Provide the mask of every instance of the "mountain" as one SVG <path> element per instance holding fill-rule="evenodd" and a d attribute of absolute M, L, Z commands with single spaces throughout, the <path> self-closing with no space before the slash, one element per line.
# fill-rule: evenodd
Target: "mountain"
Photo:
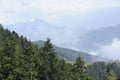
<path fill-rule="evenodd" d="M 88 52 L 92 52 L 96 54 L 98 54 L 93 51 L 100 50 L 101 46 L 103 46 L 108 45 L 108 46 L 112 43 L 115 38 L 120 39 L 120 25 L 115 26 L 101 27 L 94 26 L 95 28 L 95 29 L 88 27 L 92 30 L 85 31 L 84 29 L 80 29 L 82 28 L 79 24 L 79 26 L 74 25 L 68 26 L 63 25 L 65 24 L 58 25 L 54 25 L 49 23 L 45 21 L 40 19 L 37 19 L 33 21 L 29 21 L 24 23 L 20 23 L 18 24 L 5 26 L 5 27 L 15 31 L 20 35 L 24 35 L 25 36 L 29 39 L 33 41 L 42 40 L 44 41 L 47 37 L 50 37 L 52 42 L 57 45 L 61 47 L 68 48 L 76 50 L 79 50 Z M 104 53 L 99 53 L 102 54 L 104 55 Z M 86 29 L 88 28 L 87 26 Z M 116 9 L 115 11 L 117 11 Z M 70 20 L 72 20 L 71 18 Z M 106 53 L 108 53 L 107 51 Z M 110 20 L 111 22 L 111 19 Z M 79 20 L 78 21 L 79 23 Z M 86 23 L 87 25 L 87 22 Z"/>
<path fill-rule="evenodd" d="M 56 50 L 56 52 L 59 58 L 65 59 L 69 61 L 75 61 L 78 56 L 82 56 L 84 60 L 89 62 L 93 62 L 96 61 L 94 62 L 99 61 L 109 61 L 111 60 L 107 59 L 97 56 L 86 53 L 85 52 L 77 51 L 70 49 L 59 47 L 55 45 L 53 45 L 55 50 Z M 41 47 L 44 46 L 44 41 L 35 41 L 32 43 L 39 46 L 37 47 Z"/>
<path fill-rule="evenodd" d="M 34 41 L 35 40 L 39 39 L 43 40 L 47 38 L 45 37 L 48 37 L 48 33 L 51 38 L 51 35 L 56 34 L 55 29 L 56 31 L 55 27 L 43 20 L 39 19 L 35 19 L 34 21 L 28 21 L 24 23 L 19 23 L 17 24 L 4 26 L 4 27 L 9 29 L 12 30 L 16 31 L 16 32 L 20 34 L 18 35 L 23 35 L 27 37 L 29 39 Z M 51 32 L 53 33 L 50 33 Z"/>
<path fill-rule="evenodd" d="M 88 50 L 95 50 L 99 49 L 99 47 L 107 44 L 107 45 L 111 44 L 114 39 L 120 39 L 120 25 L 116 25 L 118 26 L 113 26 L 104 28 L 96 29 L 90 31 L 85 34 L 82 38 L 81 44 L 78 45 L 83 45 L 78 47 L 81 49 L 86 50 L 90 51 Z"/>
<path fill-rule="evenodd" d="M 42 41 L 46 40 L 47 37 L 50 37 L 52 41 L 53 42 L 58 45 L 60 46 L 64 44 L 65 43 L 67 43 L 67 46 L 69 42 L 74 44 L 75 43 L 71 42 L 71 36 L 75 37 L 74 38 L 74 39 L 78 37 L 73 35 L 77 35 L 76 30 L 75 32 L 74 27 L 64 26 L 54 25 L 47 22 L 41 19 L 36 19 L 33 21 L 28 21 L 24 23 L 21 23 L 13 25 L 7 25 L 3 27 L 10 29 L 11 30 L 17 31 L 16 32 L 20 34 L 18 35 L 23 35 L 27 37 L 29 39 L 33 41 L 40 40 L 44 40 Z M 63 35 L 64 32 L 64 37 Z M 74 42 L 76 42 L 75 40 Z M 64 40 L 61 40 L 62 39 Z"/>
<path fill-rule="evenodd" d="M 4 27 L 6 28 L 10 28 L 8 29 L 13 30 L 15 31 L 21 35 L 23 35 L 25 36 L 29 39 L 33 41 L 40 40 L 44 40 L 48 37 L 50 37 L 52 41 L 53 42 L 59 46 L 61 46 L 67 48 L 73 48 L 73 49 L 75 48 L 81 50 L 89 50 L 95 48 L 96 48 L 97 43 L 98 44 L 105 43 L 109 43 L 113 37 L 119 37 L 119 29 L 120 31 L 119 27 L 120 25 L 116 26 L 111 26 L 111 27 L 109 26 L 103 27 L 99 25 L 99 28 L 97 27 L 98 25 L 96 25 L 93 27 L 90 26 L 85 29 L 89 29 L 88 28 L 90 29 L 86 31 L 79 23 L 76 27 L 77 21 L 75 24 L 67 26 L 63 24 L 65 24 L 66 23 L 59 25 L 54 25 L 49 23 L 45 21 L 40 19 L 37 19 L 33 21 L 24 22 L 26 23 L 21 23 L 13 25 L 8 25 Z M 76 18 L 75 19 L 71 19 L 69 20 L 74 20 L 76 19 L 76 20 L 81 21 L 77 19 Z M 87 24 L 90 20 L 91 22 L 91 19 L 87 22 L 84 22 Z M 74 23 L 75 22 L 71 21 L 70 24 Z M 90 17 L 86 18 L 86 19 L 90 19 L 88 18 Z M 108 35 L 110 34 L 111 36 Z M 78 18 L 80 19 L 80 17 Z M 74 41 L 73 39 L 74 37 Z M 102 13 L 101 14 L 102 16 Z M 98 19 L 99 21 L 99 18 Z M 107 36 L 109 37 L 106 37 Z"/>

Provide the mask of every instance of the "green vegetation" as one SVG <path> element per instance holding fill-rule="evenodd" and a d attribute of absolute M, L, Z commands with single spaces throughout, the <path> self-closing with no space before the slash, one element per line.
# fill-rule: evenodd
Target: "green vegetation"
<path fill-rule="evenodd" d="M 91 76 L 93 79 L 98 80 L 120 80 L 120 62 L 118 61 L 114 61 L 116 62 L 108 62 L 110 63 L 106 62 L 96 62 L 91 64 L 87 66 L 87 71 L 90 77 Z"/>
<path fill-rule="evenodd" d="M 78 56 L 79 56 L 83 57 L 84 61 L 88 62 L 99 61 L 112 61 L 109 59 L 107 59 L 99 56 L 91 55 L 85 52 L 80 51 L 76 51 L 71 49 L 59 47 L 55 45 L 53 45 L 53 47 L 55 50 L 58 57 L 58 58 L 63 59 L 70 61 L 74 61 L 74 63 Z M 34 41 L 33 44 L 38 45 L 39 49 L 40 48 L 44 46 L 44 41 Z"/>
<path fill-rule="evenodd" d="M 9 30 L 5 29 L 4 30 L 1 24 L 0 26 L 0 80 L 119 80 L 120 76 L 119 78 L 120 65 L 119 62 L 115 62 L 110 64 L 103 62 L 92 63 L 90 64 L 83 61 L 83 59 L 79 56 L 76 60 L 75 62 L 67 61 L 64 59 L 59 59 L 55 50 L 53 47 L 52 42 L 51 44 L 49 37 L 47 40 L 41 48 L 38 48 L 38 46 L 32 44 L 32 42 L 27 40 L 25 37 L 21 36 L 20 36 L 15 32 L 14 31 L 10 32 Z"/>
<path fill-rule="evenodd" d="M 76 60 L 75 64 L 69 64 L 71 63 L 64 61 L 66 60 L 60 59 L 58 58 L 54 48 L 53 47 L 52 42 L 51 44 L 49 37 L 46 42 L 45 42 L 43 47 L 39 48 L 36 46 L 31 43 L 33 42 L 28 41 L 25 37 L 21 36 L 20 36 L 15 32 L 10 32 L 9 30 L 5 29 L 4 30 L 1 24 L 0 26 L 0 63 L 0 80 L 79 80 L 83 78 L 86 79 L 88 79 L 88 76 L 86 71 L 85 70 L 84 66 L 84 62 L 80 57 Z M 79 70 L 81 71 L 78 71 Z"/>

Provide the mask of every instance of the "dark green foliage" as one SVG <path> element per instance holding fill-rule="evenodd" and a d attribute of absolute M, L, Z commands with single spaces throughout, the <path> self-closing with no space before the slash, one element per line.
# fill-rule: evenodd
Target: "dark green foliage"
<path fill-rule="evenodd" d="M 74 65 L 73 66 L 72 73 L 73 71 L 72 79 L 75 80 L 91 80 L 87 74 L 86 67 L 85 68 L 85 63 L 81 57 L 78 57 Z"/>
<path fill-rule="evenodd" d="M 20 65 L 20 60 L 21 52 L 19 46 L 19 41 L 17 37 L 16 39 L 16 36 L 14 34 L 10 35 L 11 34 L 7 29 L 6 32 L 10 33 L 8 37 L 3 37 L 3 41 L 0 41 L 3 43 L 1 47 L 1 55 L 0 53 L 1 59 L 1 70 L 0 70 L 2 74 L 1 78 L 7 80 L 7 79 L 14 80 L 18 79 L 18 77 L 16 76 L 20 75 L 21 72 L 19 67 Z"/>
<path fill-rule="evenodd" d="M 104 76 L 107 65 L 106 67 L 107 64 L 104 62 L 94 62 L 96 63 L 92 63 L 91 65 L 88 65 L 87 69 L 88 67 L 88 72 L 91 77 L 95 78 L 95 80 L 103 80 L 103 76 Z"/>
<path fill-rule="evenodd" d="M 25 37 L 21 36 L 20 36 L 15 32 L 14 31 L 10 32 L 8 29 L 4 29 L 0 23 L 0 80 L 93 80 L 88 76 L 90 76 L 96 80 L 106 80 L 108 77 L 108 80 L 113 80 L 117 77 L 118 80 L 119 80 L 120 76 L 119 78 L 120 72 L 119 74 L 120 66 L 119 62 L 115 62 L 110 64 L 110 69 L 107 69 L 107 64 L 103 62 L 95 63 L 94 63 L 90 65 L 86 65 L 86 64 L 81 57 L 78 57 L 75 63 L 71 63 L 65 59 L 59 59 L 55 50 L 53 47 L 52 42 L 51 44 L 49 37 L 47 40 L 41 48 L 37 48 L 39 47 L 37 45 L 33 45 L 31 41 L 28 41 Z M 73 53 L 72 55 L 74 55 Z"/>
<path fill-rule="evenodd" d="M 103 80 L 116 80 L 116 76 L 112 70 L 111 71 L 110 65 L 108 65 L 106 71 L 105 72 L 105 76 L 104 74 Z"/>
<path fill-rule="evenodd" d="M 22 36 L 18 37 L 20 36 L 15 32 L 11 32 L 7 29 L 3 29 L 2 25 L 0 25 L 0 61 L 0 80 L 72 80 L 73 75 L 78 77 L 77 80 L 80 80 L 78 79 L 82 77 L 80 75 L 80 77 L 76 76 L 79 75 L 80 74 L 76 72 L 75 74 L 72 72 L 73 68 L 77 70 L 80 70 L 84 67 L 81 67 L 81 69 L 76 66 L 78 63 L 76 62 L 77 64 L 73 65 L 64 60 L 58 59 L 58 58 L 51 42 L 50 41 L 49 37 L 46 42 L 45 42 L 43 47 L 39 49 L 38 48 L 37 46 L 32 44 L 32 43 Z M 82 59 L 79 61 L 82 62 L 81 66 L 84 65 Z M 82 75 L 82 72 L 81 73 Z"/>
<path fill-rule="evenodd" d="M 120 77 L 120 72 L 119 74 L 120 70 L 120 65 L 119 64 L 120 62 L 118 61 L 109 63 L 103 62 L 96 62 L 91 64 L 86 67 L 89 69 L 87 69 L 90 76 L 94 78 L 96 80 L 103 80 L 108 79 L 115 80 L 119 80 L 120 79 L 119 75 Z"/>
<path fill-rule="evenodd" d="M 111 67 L 114 73 L 118 76 L 120 76 L 120 62 L 118 61 L 114 61 L 116 62 L 111 63 Z"/>
<path fill-rule="evenodd" d="M 58 79 L 56 80 L 65 80 L 66 79 L 71 80 L 71 76 L 72 72 L 71 71 L 71 67 L 72 65 L 68 63 L 67 64 L 65 60 L 59 60 L 58 71 Z"/>
<path fill-rule="evenodd" d="M 39 51 L 39 53 L 42 63 L 41 67 L 41 71 L 40 71 L 42 75 L 41 78 L 43 80 L 57 80 L 57 74 L 58 70 L 57 72 L 58 63 L 58 59 L 56 55 L 56 53 L 51 43 L 50 44 L 50 39 L 47 39 L 47 40 L 44 45 Z"/>
<path fill-rule="evenodd" d="M 36 75 L 37 72 L 35 68 L 36 64 L 35 66 L 35 62 L 38 61 L 36 59 L 37 55 L 36 54 L 36 50 L 34 46 L 33 46 L 31 42 L 28 42 L 26 45 L 24 54 L 23 55 L 23 59 L 22 57 L 23 61 L 24 74 L 25 78 L 26 76 L 28 80 L 35 80 L 36 78 L 36 77 L 37 73 Z"/>

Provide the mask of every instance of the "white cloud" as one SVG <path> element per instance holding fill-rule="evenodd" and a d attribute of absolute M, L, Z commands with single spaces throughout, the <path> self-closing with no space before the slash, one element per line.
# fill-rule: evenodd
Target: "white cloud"
<path fill-rule="evenodd" d="M 65 15 L 74 14 L 85 13 L 91 10 L 98 9 L 98 8 L 102 8 L 111 7 L 120 6 L 120 1 L 114 0 L 98 0 L 100 1 L 96 0 L 33 0 L 35 1 L 31 0 L 29 3 L 29 5 L 30 7 L 39 11 L 39 10 L 44 14 L 56 14 L 60 15 L 61 14 Z"/>
<path fill-rule="evenodd" d="M 114 60 L 118 60 L 119 59 L 120 61 L 120 40 L 118 39 L 113 39 L 112 43 L 108 45 L 101 46 L 101 48 L 96 51 L 97 54 L 101 56 L 109 58 Z"/>
<path fill-rule="evenodd" d="M 98 0 L 100 1 L 96 0 L 8 0 L 10 1 L 6 0 L 0 0 L 0 16 L 1 22 L 5 24 L 6 23 L 8 24 L 13 23 L 20 22 L 22 21 L 31 19 L 36 18 L 41 18 L 46 19 L 46 16 L 49 16 L 48 19 L 53 19 L 52 18 L 57 19 L 52 16 L 55 15 L 53 16 L 69 15 L 74 15 L 84 13 L 86 13 L 92 10 L 99 9 L 103 8 L 110 7 L 120 6 L 120 1 L 116 0 Z M 12 20 L 11 22 L 11 16 L 12 18 L 13 16 Z M 21 17 L 24 17 L 22 20 Z M 15 15 L 16 18 L 14 18 Z M 8 15 L 9 13 L 9 17 Z M 7 15 L 7 19 L 6 17 Z M 49 17 L 51 16 L 51 18 Z M 17 21 L 16 19 L 17 17 Z"/>

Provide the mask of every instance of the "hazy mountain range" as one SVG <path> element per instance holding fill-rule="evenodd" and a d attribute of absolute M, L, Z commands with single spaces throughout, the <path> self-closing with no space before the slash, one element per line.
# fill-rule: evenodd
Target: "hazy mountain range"
<path fill-rule="evenodd" d="M 27 37 L 29 39 L 33 41 L 41 40 L 45 41 L 47 37 L 51 38 L 52 42 L 53 43 L 61 47 L 73 49 L 79 51 L 84 51 L 88 53 L 97 55 L 113 59 L 118 59 L 120 56 L 119 52 L 120 52 L 118 47 L 120 46 L 120 34 L 119 36 L 120 31 L 120 27 L 119 23 L 120 21 L 120 17 L 118 16 L 120 13 L 119 7 L 114 7 L 112 8 L 105 8 L 100 10 L 96 10 L 85 14 L 69 16 L 70 15 L 65 16 L 61 16 L 57 19 L 53 21 L 50 22 L 45 20 L 40 19 L 36 19 L 32 21 L 28 21 L 23 23 L 20 23 L 12 25 L 5 25 L 5 28 L 9 28 L 10 30 L 14 30 L 21 35 L 23 35 Z M 109 57 L 108 55 L 109 53 Z"/>
<path fill-rule="evenodd" d="M 89 62 L 105 61 L 106 62 L 107 60 L 107 62 L 112 60 L 108 59 L 98 56 L 93 55 L 80 51 L 76 51 L 71 49 L 59 47 L 55 45 L 53 45 L 54 48 L 59 58 L 60 58 L 70 61 L 75 61 L 79 55 L 80 56 L 86 61 Z M 44 41 L 37 41 L 33 42 L 33 44 L 38 45 L 39 49 L 40 48 L 44 46 Z"/>
<path fill-rule="evenodd" d="M 72 23 L 71 21 L 71 26 L 69 25 L 64 25 L 64 23 L 60 25 L 54 24 L 52 24 L 40 19 L 37 19 L 33 21 L 24 22 L 26 23 L 21 23 L 13 25 L 9 25 L 5 26 L 5 28 L 9 28 L 10 30 L 14 30 L 21 35 L 23 35 L 27 37 L 29 39 L 33 41 L 41 40 L 45 41 L 47 37 L 51 38 L 52 42 L 53 43 L 61 47 L 73 49 L 79 51 L 84 51 L 93 54 L 98 55 L 104 57 L 105 57 L 116 60 L 117 59 L 119 59 L 120 53 L 119 55 L 119 50 L 118 48 L 120 44 L 119 40 L 120 36 L 120 25 L 96 27 L 97 28 L 93 27 L 95 26 L 91 27 L 92 26 L 85 28 L 79 26 L 77 26 L 81 24 L 76 24 L 73 28 L 74 22 Z M 117 8 L 116 11 L 115 9 L 117 15 L 117 12 L 119 12 Z M 104 13 L 104 17 L 106 15 L 108 15 Z M 88 16 L 89 21 L 91 20 Z M 102 16 L 102 13 L 98 14 L 100 15 L 101 14 Z M 99 17 L 95 17 L 98 18 L 99 21 Z M 117 17 L 114 18 L 117 19 Z M 94 19 L 93 23 L 95 21 Z M 112 20 L 111 18 L 110 21 Z M 72 19 L 70 20 L 72 21 Z M 108 56 L 109 55 L 111 56 Z M 112 56 L 113 55 L 115 56 Z"/>
<path fill-rule="evenodd" d="M 99 45 L 111 44 L 114 38 L 115 39 L 120 39 L 120 25 L 115 25 L 117 26 L 113 26 L 105 28 L 95 29 L 88 32 L 84 35 L 82 39 L 83 39 L 81 43 L 82 47 L 81 48 L 90 50 L 93 49 L 97 49 L 97 47 L 101 46 Z"/>
<path fill-rule="evenodd" d="M 89 50 L 87 51 L 91 50 L 93 51 L 98 55 L 113 59 L 115 60 L 120 59 L 119 56 L 120 58 L 120 52 L 119 54 L 120 50 L 119 48 L 120 46 L 120 25 L 115 25 L 117 26 L 113 26 L 105 28 L 98 29 L 90 31 L 87 33 L 85 35 L 82 39 L 84 40 L 81 41 L 81 45 L 84 46 L 81 48 L 85 49 Z"/>

